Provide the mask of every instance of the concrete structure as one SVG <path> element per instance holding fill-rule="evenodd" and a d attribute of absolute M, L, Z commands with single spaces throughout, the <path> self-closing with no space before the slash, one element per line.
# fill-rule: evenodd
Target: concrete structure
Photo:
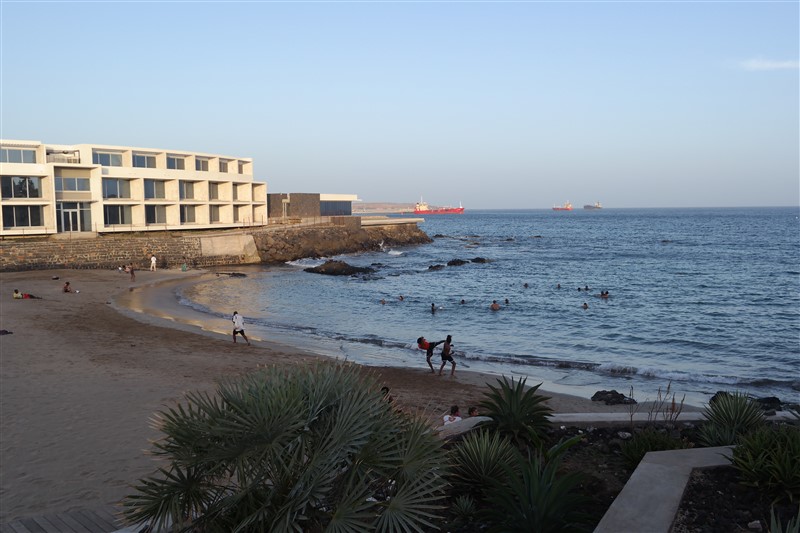
<path fill-rule="evenodd" d="M 0 140 L 0 183 L 2 187 L 0 236 L 27 236 L 60 233 L 115 232 L 211 229 L 267 225 L 267 184 L 253 181 L 253 159 L 184 151 L 87 144 L 71 145 L 46 145 L 38 141 Z"/>
<path fill-rule="evenodd" d="M 359 200 L 357 195 L 341 194 L 295 193 L 269 193 L 267 198 L 269 218 L 275 221 L 332 216 L 352 216 L 352 203 Z"/>
<path fill-rule="evenodd" d="M 732 452 L 732 446 L 651 452 L 647 453 L 595 529 L 594 533 L 646 532 L 659 533 L 670 533 L 685 490 L 693 470 L 729 465 Z"/>

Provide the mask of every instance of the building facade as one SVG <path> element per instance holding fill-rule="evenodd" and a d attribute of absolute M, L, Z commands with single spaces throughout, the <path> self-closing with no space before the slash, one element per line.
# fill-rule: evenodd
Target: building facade
<path fill-rule="evenodd" d="M 0 236 L 22 236 L 61 233 L 154 231 L 228 228 L 267 225 L 267 184 L 253 181 L 253 159 L 192 152 L 103 145 L 52 145 L 34 141 L 0 140 L 0 201 L 2 222 Z"/>
<path fill-rule="evenodd" d="M 269 218 L 276 221 L 280 219 L 307 218 L 339 216 L 352 216 L 352 203 L 360 201 L 356 195 L 349 194 L 299 193 L 268 193 L 267 200 Z"/>

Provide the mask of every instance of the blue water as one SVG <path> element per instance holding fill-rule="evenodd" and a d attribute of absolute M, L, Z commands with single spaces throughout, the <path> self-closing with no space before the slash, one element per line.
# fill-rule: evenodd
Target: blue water
<path fill-rule="evenodd" d="M 460 368 L 519 376 L 583 394 L 602 388 L 628 392 L 631 385 L 640 400 L 672 381 L 672 389 L 699 405 L 717 390 L 738 390 L 797 402 L 800 393 L 800 209 L 792 208 L 662 209 L 605 209 L 598 211 L 555 212 L 548 210 L 468 211 L 463 215 L 429 216 L 420 226 L 435 242 L 337 258 L 357 266 L 373 266 L 375 274 L 357 278 L 329 277 L 302 272 L 303 267 L 323 262 L 317 258 L 281 266 L 249 269 L 247 278 L 221 278 L 185 292 L 185 303 L 222 317 L 236 308 L 247 318 L 249 334 L 308 347 L 333 356 L 372 365 L 425 366 L 424 354 L 414 348 L 417 336 L 439 340 L 452 333 Z M 478 257 L 491 261 L 429 270 L 428 266 Z M 503 305 L 499 312 L 488 310 L 492 299 Z M 601 289 L 611 292 L 608 300 L 598 298 Z"/>

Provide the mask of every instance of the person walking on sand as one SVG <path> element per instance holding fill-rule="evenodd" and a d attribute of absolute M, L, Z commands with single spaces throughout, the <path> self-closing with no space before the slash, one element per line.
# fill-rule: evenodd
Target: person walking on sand
<path fill-rule="evenodd" d="M 445 342 L 444 340 L 433 342 L 427 341 L 424 337 L 420 337 L 417 339 L 418 349 L 426 349 L 426 359 L 432 373 L 435 373 L 435 370 L 432 364 L 431 358 L 432 358 L 434 349 L 436 346 Z"/>
<path fill-rule="evenodd" d="M 135 269 L 133 263 L 130 263 L 128 266 L 128 271 L 130 275 L 130 280 L 131 282 L 135 282 Z"/>
<path fill-rule="evenodd" d="M 438 375 L 442 375 L 443 369 L 448 361 L 452 364 L 451 376 L 454 375 L 456 364 L 452 356 L 452 336 L 448 335 L 444 343 L 441 353 L 442 363 Z"/>
<path fill-rule="evenodd" d="M 242 316 L 237 311 L 233 311 L 232 320 L 234 326 L 232 335 L 233 337 L 233 342 L 237 344 L 237 334 L 239 334 L 243 337 L 249 347 L 250 343 L 245 334 L 243 326 L 244 326 L 244 320 Z"/>
<path fill-rule="evenodd" d="M 157 267 L 157 259 L 156 257 L 153 253 L 150 258 L 150 271 L 156 271 Z"/>

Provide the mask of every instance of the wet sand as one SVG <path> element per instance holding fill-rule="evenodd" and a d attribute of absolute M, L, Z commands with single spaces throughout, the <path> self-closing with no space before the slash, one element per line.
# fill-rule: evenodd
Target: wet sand
<path fill-rule="evenodd" d="M 159 433 L 149 425 L 152 413 L 177 403 L 188 390 L 212 390 L 217 379 L 253 371 L 260 365 L 310 364 L 323 356 L 297 348 L 251 337 L 252 347 L 231 342 L 229 320 L 212 319 L 178 304 L 173 292 L 177 285 L 196 282 L 215 274 L 198 271 L 137 271 L 133 284 L 128 275 L 114 271 L 60 270 L 0 273 L 0 328 L 14 333 L 0 336 L 0 523 L 26 516 L 116 504 L 139 478 L 154 472 L 155 462 L 144 452 Z M 495 383 L 496 378 L 458 369 L 454 378 L 432 376 L 421 358 L 419 368 L 365 368 L 385 384 L 401 407 L 427 417 L 434 427 L 452 403 L 465 407 L 479 403 L 487 382 Z M 608 406 L 575 396 L 547 392 L 555 412 L 627 412 L 626 406 Z M 13 289 L 43 297 L 39 300 L 13 300 Z M 61 289 L 66 280 L 80 293 L 63 293 Z"/>

